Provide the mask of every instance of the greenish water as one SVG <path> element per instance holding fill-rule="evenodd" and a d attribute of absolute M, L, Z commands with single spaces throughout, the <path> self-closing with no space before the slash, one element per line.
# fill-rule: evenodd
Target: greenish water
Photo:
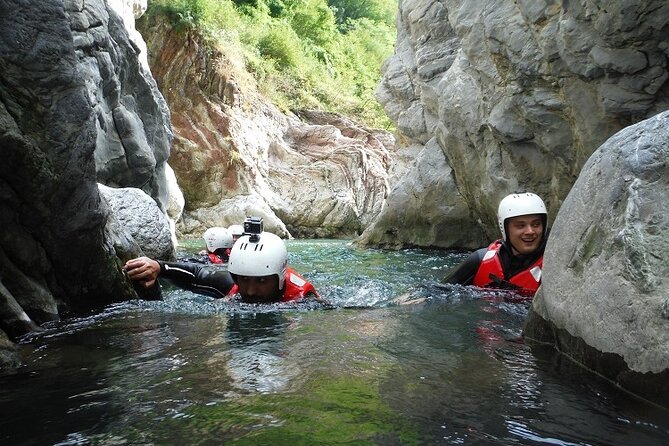
<path fill-rule="evenodd" d="M 669 413 L 634 399 L 548 353 L 534 352 L 517 340 L 528 304 L 508 302 L 503 294 L 438 284 L 448 268 L 462 259 L 463 254 L 415 250 L 396 252 L 357 249 L 342 241 L 289 241 L 290 263 L 317 286 L 323 296 L 331 300 L 333 308 L 280 305 L 266 307 L 230 305 L 166 285 L 164 302 L 130 302 L 110 307 L 101 314 L 61 322 L 20 345 L 26 366 L 15 375 L 0 377 L 0 442 L 4 445 L 212 445 L 225 444 L 258 445 L 367 444 L 391 445 L 450 444 L 668 445 Z M 419 303 L 399 306 L 391 302 L 400 295 Z M 200 246 L 191 241 L 184 246 L 194 253 Z"/>

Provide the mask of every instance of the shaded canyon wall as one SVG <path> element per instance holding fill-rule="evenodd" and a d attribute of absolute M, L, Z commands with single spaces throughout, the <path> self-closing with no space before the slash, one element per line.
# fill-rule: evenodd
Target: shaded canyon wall
<path fill-rule="evenodd" d="M 121 17 L 103 0 L 46 0 L 38 2 L 2 0 L 0 6 L 0 219 L 0 364 L 15 363 L 13 339 L 63 315 L 99 307 L 109 302 L 138 297 L 120 270 L 123 260 L 142 252 L 141 247 L 111 210 L 111 206 L 98 189 L 98 182 L 117 187 L 133 186 L 142 189 L 160 216 L 167 205 L 166 165 L 171 137 L 168 111 L 155 83 L 138 59 L 139 49 L 130 39 Z M 173 249 L 169 236 L 162 247 L 167 256 Z"/>
<path fill-rule="evenodd" d="M 667 73 L 669 6 L 664 0 L 636 1 L 472 0 L 468 1 L 400 0 L 396 52 L 385 64 L 383 78 L 376 95 L 404 138 L 419 154 L 414 167 L 393 188 L 378 220 L 362 235 L 362 243 L 393 246 L 411 245 L 476 248 L 499 236 L 495 216 L 498 201 L 508 193 L 529 190 L 540 194 L 545 200 L 552 220 L 583 166 L 594 150 L 616 131 L 666 109 L 669 105 Z"/>

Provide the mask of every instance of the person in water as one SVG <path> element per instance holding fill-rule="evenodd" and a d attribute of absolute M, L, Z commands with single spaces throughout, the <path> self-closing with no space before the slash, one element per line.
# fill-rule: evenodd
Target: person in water
<path fill-rule="evenodd" d="M 274 234 L 267 232 L 243 235 L 234 245 L 231 252 L 228 270 L 233 279 L 243 301 L 259 303 L 280 301 L 287 302 L 309 297 L 320 300 L 320 296 L 312 284 L 287 265 L 287 249 L 282 239 Z"/>
<path fill-rule="evenodd" d="M 203 235 L 206 247 L 207 250 L 199 253 L 204 257 L 204 263 L 220 264 L 224 264 L 228 263 L 230 252 L 234 242 L 232 234 L 225 227 L 213 227 L 206 230 Z"/>
<path fill-rule="evenodd" d="M 486 248 L 482 248 L 474 252 L 449 274 L 444 282 L 488 288 L 512 289 L 525 296 L 534 296 L 541 282 L 543 255 L 548 235 L 546 206 L 541 198 L 535 194 L 527 192 L 509 195 L 502 199 L 498 208 L 498 223 L 503 238 L 493 242 Z"/>
<path fill-rule="evenodd" d="M 194 263 L 157 261 L 146 257 L 141 257 L 127 261 L 124 268 L 129 278 L 145 288 L 158 287 L 158 277 L 170 279 L 179 286 L 217 298 L 226 298 L 231 299 L 238 293 L 242 302 L 253 303 L 266 303 L 294 301 L 305 298 L 322 301 L 314 286 L 287 265 L 287 249 L 282 239 L 271 233 L 262 231 L 242 236 L 233 247 L 229 257 L 228 269 L 208 267 Z"/>
<path fill-rule="evenodd" d="M 231 225 L 227 228 L 230 233 L 231 233 L 233 240 L 233 244 L 244 234 L 244 230 L 242 225 L 235 224 Z"/>

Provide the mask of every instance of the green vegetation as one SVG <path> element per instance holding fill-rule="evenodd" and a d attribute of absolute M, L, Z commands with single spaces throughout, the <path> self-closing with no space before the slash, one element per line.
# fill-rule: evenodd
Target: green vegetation
<path fill-rule="evenodd" d="M 154 0 L 149 2 L 149 14 L 160 12 L 167 13 L 179 30 L 195 28 L 231 56 L 236 52 L 240 54 L 248 70 L 254 74 L 263 93 L 280 107 L 287 109 L 315 108 L 336 112 L 359 119 L 367 125 L 377 127 L 390 127 L 390 122 L 374 97 L 374 91 L 380 78 L 380 67 L 384 60 L 392 54 L 395 38 L 395 14 L 398 0 Z"/>

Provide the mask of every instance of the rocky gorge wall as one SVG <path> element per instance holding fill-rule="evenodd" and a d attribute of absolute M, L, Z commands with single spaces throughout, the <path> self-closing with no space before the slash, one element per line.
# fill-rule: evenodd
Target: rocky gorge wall
<path fill-rule="evenodd" d="M 154 233 L 149 245 L 144 245 L 134 214 L 151 215 L 168 226 L 164 212 L 168 205 L 167 159 L 171 140 L 169 113 L 152 77 L 138 57 L 140 50 L 130 38 L 122 18 L 105 0 L 46 0 L 38 2 L 2 0 L 0 6 L 0 224 L 0 367 L 17 362 L 13 341 L 46 322 L 57 320 L 64 314 L 98 308 L 106 303 L 138 297 L 120 268 L 124 260 L 140 254 L 145 247 L 156 256 L 170 257 L 174 251 L 169 231 Z M 120 187 L 131 188 L 143 198 L 134 198 Z"/>
<path fill-rule="evenodd" d="M 361 237 L 361 243 L 394 246 L 410 245 L 476 248 L 499 236 L 495 216 L 498 201 L 508 193 L 528 190 L 540 194 L 545 200 L 552 220 L 587 159 L 607 138 L 620 129 L 669 108 L 669 89 L 667 67 L 669 20 L 669 4 L 664 1 L 525 0 L 515 1 L 479 0 L 399 0 L 398 33 L 395 54 L 386 62 L 376 95 L 408 144 L 418 153 L 416 163 L 392 189 L 380 217 Z"/>
<path fill-rule="evenodd" d="M 281 236 L 322 237 L 353 237 L 358 235 L 380 211 L 388 191 L 388 176 L 394 139 L 390 133 L 365 127 L 337 114 L 305 110 L 294 112 L 280 110 L 260 94 L 255 80 L 240 61 L 228 55 L 231 51 L 199 35 L 196 30 L 176 31 L 165 16 L 144 17 L 138 25 L 149 47 L 149 62 L 155 78 L 169 105 L 175 137 L 170 161 L 185 197 L 185 211 L 178 227 L 180 234 L 200 237 L 207 227 L 240 224 L 248 214 L 263 217 L 266 229 Z"/>
<path fill-rule="evenodd" d="M 667 65 L 669 53 L 669 3 L 662 1 L 562 1 L 540 0 L 500 1 L 399 0 L 397 51 L 386 63 L 377 96 L 415 156 L 415 162 L 394 185 L 379 218 L 363 233 L 359 243 L 388 246 L 410 245 L 477 248 L 499 237 L 496 221 L 497 202 L 508 193 L 528 190 L 540 194 L 548 204 L 549 221 L 556 220 L 545 253 L 542 282 L 523 330 L 527 341 L 535 348 L 546 346 L 626 391 L 669 408 L 669 353 L 668 346 L 669 318 L 666 283 L 666 263 L 660 252 L 667 237 L 667 156 L 669 92 Z"/>

